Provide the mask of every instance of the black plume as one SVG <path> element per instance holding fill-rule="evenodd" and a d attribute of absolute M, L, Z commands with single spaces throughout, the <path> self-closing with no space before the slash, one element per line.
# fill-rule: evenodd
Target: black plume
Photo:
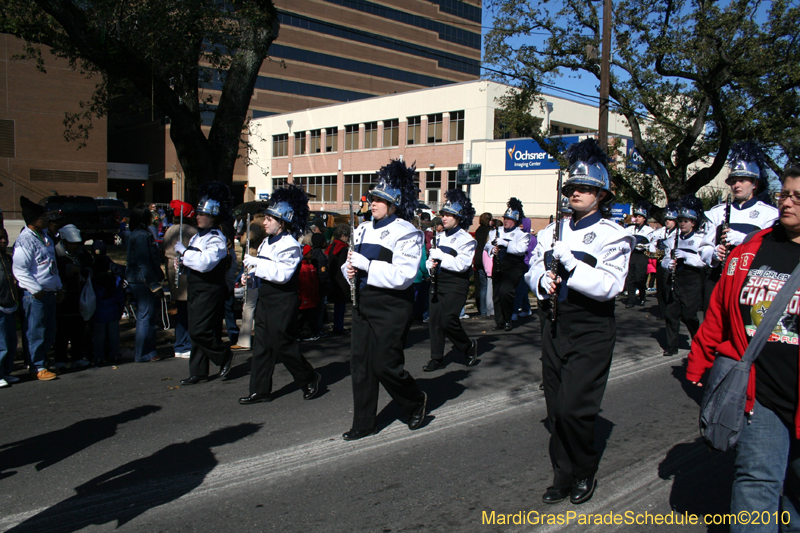
<path fill-rule="evenodd" d="M 682 208 L 692 210 L 696 212 L 698 216 L 697 220 L 700 222 L 703 220 L 704 212 L 703 204 L 701 200 L 694 195 L 690 194 L 685 196 L 680 200 L 679 205 L 679 210 Z"/>
<path fill-rule="evenodd" d="M 591 164 L 599 163 L 607 167 L 610 160 L 609 156 L 601 149 L 594 138 L 588 138 L 580 142 L 571 145 L 567 148 L 566 153 L 570 167 L 579 161 L 581 161 Z"/>
<path fill-rule="evenodd" d="M 459 226 L 467 232 L 470 226 L 471 226 L 476 212 L 470 200 L 464 192 L 460 189 L 452 189 L 447 191 L 446 196 L 447 200 L 451 202 L 460 204 L 462 207 L 462 212 L 459 223 Z"/>
<path fill-rule="evenodd" d="M 737 161 L 755 162 L 758 166 L 760 171 L 763 176 L 766 165 L 764 153 L 756 142 L 752 141 L 744 141 L 732 145 L 729 153 L 728 160 L 729 164 L 733 164 Z"/>
<path fill-rule="evenodd" d="M 216 217 L 219 224 L 227 222 L 231 218 L 232 210 L 232 200 L 229 187 L 225 183 L 218 181 L 203 182 L 198 190 L 198 205 L 205 199 L 211 199 L 219 202 L 219 213 Z"/>
<path fill-rule="evenodd" d="M 649 214 L 649 211 L 651 207 L 651 205 L 648 201 L 642 200 L 636 202 L 634 211 L 639 210 L 643 210 Z"/>
<path fill-rule="evenodd" d="M 308 197 L 305 191 L 299 186 L 292 184 L 288 184 L 285 186 L 275 190 L 270 199 L 271 203 L 287 202 L 291 205 L 294 212 L 293 216 L 292 223 L 288 224 L 290 233 L 297 239 L 306 233 L 307 229 L 309 213 L 308 202 Z"/>
<path fill-rule="evenodd" d="M 507 203 L 507 207 L 511 209 L 519 212 L 519 218 L 518 223 L 521 223 L 522 219 L 525 218 L 524 212 L 523 210 L 523 206 L 520 200 L 515 197 L 511 197 Z"/>
<path fill-rule="evenodd" d="M 419 190 L 414 183 L 414 176 L 416 168 L 414 163 L 409 168 L 401 159 L 396 159 L 381 168 L 379 174 L 381 179 L 387 182 L 392 187 L 401 190 L 401 202 L 397 209 L 396 213 L 399 218 L 407 221 L 412 222 L 414 217 L 418 201 Z"/>

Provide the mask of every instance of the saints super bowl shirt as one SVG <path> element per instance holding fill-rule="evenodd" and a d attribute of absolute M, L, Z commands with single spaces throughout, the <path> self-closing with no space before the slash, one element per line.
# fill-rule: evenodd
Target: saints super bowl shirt
<path fill-rule="evenodd" d="M 798 362 L 800 355 L 798 341 L 798 308 L 800 304 L 800 290 L 798 290 L 773 330 L 760 354 L 755 361 L 756 377 L 756 398 L 760 403 L 774 412 L 790 427 L 794 427 L 794 417 L 798 399 Z M 800 260 L 800 245 L 789 240 L 782 226 L 776 226 L 772 232 L 765 236 L 757 253 L 750 263 L 751 267 L 739 295 L 739 305 L 747 337 L 751 339 L 777 293 L 790 276 Z"/>

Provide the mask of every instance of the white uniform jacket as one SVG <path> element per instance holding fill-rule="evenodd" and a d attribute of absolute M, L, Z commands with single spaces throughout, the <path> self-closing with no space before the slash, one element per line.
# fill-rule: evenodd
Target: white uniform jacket
<path fill-rule="evenodd" d="M 624 229 L 635 238 L 634 249 L 643 252 L 648 248 L 650 243 L 653 238 L 653 234 L 654 230 L 648 225 L 646 223 L 639 227 L 633 224 Z"/>
<path fill-rule="evenodd" d="M 290 234 L 285 232 L 264 239 L 258 249 L 255 268 L 251 271 L 251 275 L 281 285 L 285 284 L 291 280 L 302 260 L 302 250 L 298 241 Z"/>
<path fill-rule="evenodd" d="M 57 269 L 55 248 L 52 239 L 44 232 L 41 239 L 31 228 L 25 227 L 16 240 L 13 253 L 13 272 L 20 287 L 30 293 L 35 294 L 41 291 L 55 291 L 63 287 Z"/>
<path fill-rule="evenodd" d="M 498 254 L 500 258 L 506 253 L 514 255 L 523 256 L 527 253 L 531 235 L 523 231 L 521 227 L 517 226 L 511 230 L 507 230 L 504 228 L 497 228 L 494 232 L 490 232 L 484 249 L 490 256 L 495 243 L 499 248 Z"/>
<path fill-rule="evenodd" d="M 206 229 L 199 232 L 190 239 L 187 249 L 183 254 L 182 263 L 185 266 L 197 272 L 209 272 L 215 268 L 221 260 L 225 258 L 228 254 L 225 237 L 220 229 Z"/>
<path fill-rule="evenodd" d="M 562 282 L 561 286 L 598 301 L 608 301 L 616 297 L 624 288 L 632 246 L 635 238 L 614 222 L 604 219 L 599 211 L 575 223 L 571 218 L 562 219 L 561 240 L 568 244 L 578 263 Z M 538 233 L 538 244 L 534 249 L 530 262 L 530 268 L 525 277 L 526 282 L 541 300 L 547 297 L 540 287 L 540 279 L 548 270 L 547 266 L 552 252 L 554 222 Z M 566 292 L 559 299 L 566 298 Z"/>
<path fill-rule="evenodd" d="M 649 250 L 652 254 L 659 250 L 663 250 L 668 253 L 669 248 L 666 243 L 668 239 L 672 237 L 677 229 L 677 226 L 671 230 L 667 229 L 665 225 L 660 228 L 654 230 L 650 236 Z"/>
<path fill-rule="evenodd" d="M 450 230 L 446 230 L 435 235 L 436 243 L 436 247 L 447 255 L 441 260 L 440 268 L 452 272 L 462 273 L 471 268 L 473 262 L 477 241 L 466 231 L 457 225 L 456 227 Z"/>
<path fill-rule="evenodd" d="M 771 227 L 779 217 L 778 209 L 754 198 L 740 204 L 732 201 L 730 213 L 730 226 L 731 230 L 728 235 L 728 242 L 736 246 L 742 243 L 745 236 L 750 233 Z M 717 228 L 725 222 L 725 204 L 719 204 L 705 213 L 707 220 L 705 228 L 706 233 L 701 245 L 700 254 L 705 264 L 713 267 L 720 263 L 716 258 L 715 249 L 717 245 Z"/>
<path fill-rule="evenodd" d="M 700 247 L 706 236 L 706 233 L 693 231 L 685 235 L 680 234 L 678 241 L 678 245 L 677 250 L 681 250 L 685 256 L 682 260 L 678 260 L 677 269 L 679 270 L 685 265 L 697 268 L 701 268 L 706 265 L 700 256 Z M 666 253 L 664 258 L 661 262 L 662 267 L 666 269 L 670 269 L 671 253 L 675 244 L 675 232 L 673 232 L 665 242 L 666 248 Z"/>
<path fill-rule="evenodd" d="M 355 251 L 370 260 L 368 272 L 358 271 L 358 279 L 361 287 L 368 286 L 387 289 L 404 290 L 411 286 L 419 268 L 422 254 L 423 238 L 422 232 L 410 223 L 392 214 L 378 221 L 363 222 L 355 229 L 354 242 Z M 347 280 L 347 261 L 340 267 Z"/>

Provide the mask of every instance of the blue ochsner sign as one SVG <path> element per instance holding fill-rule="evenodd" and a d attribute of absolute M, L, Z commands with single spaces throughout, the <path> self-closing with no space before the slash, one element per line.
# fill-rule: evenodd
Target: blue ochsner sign
<path fill-rule="evenodd" d="M 540 146 L 537 142 L 532 139 L 517 139 L 506 141 L 506 153 L 505 160 L 506 162 L 505 171 L 537 170 L 549 169 L 556 170 L 560 167 L 557 160 L 549 156 Z M 562 137 L 566 145 L 565 147 L 575 143 L 580 140 L 579 136 Z"/>

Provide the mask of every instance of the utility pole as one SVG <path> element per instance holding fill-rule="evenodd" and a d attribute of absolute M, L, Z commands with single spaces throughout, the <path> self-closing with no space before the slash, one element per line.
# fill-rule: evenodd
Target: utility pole
<path fill-rule="evenodd" d="M 603 13 L 603 23 L 602 40 L 601 63 L 600 92 L 598 129 L 598 143 L 601 148 L 607 152 L 608 148 L 608 120 L 609 108 L 610 74 L 611 34 L 612 0 L 604 0 Z"/>

